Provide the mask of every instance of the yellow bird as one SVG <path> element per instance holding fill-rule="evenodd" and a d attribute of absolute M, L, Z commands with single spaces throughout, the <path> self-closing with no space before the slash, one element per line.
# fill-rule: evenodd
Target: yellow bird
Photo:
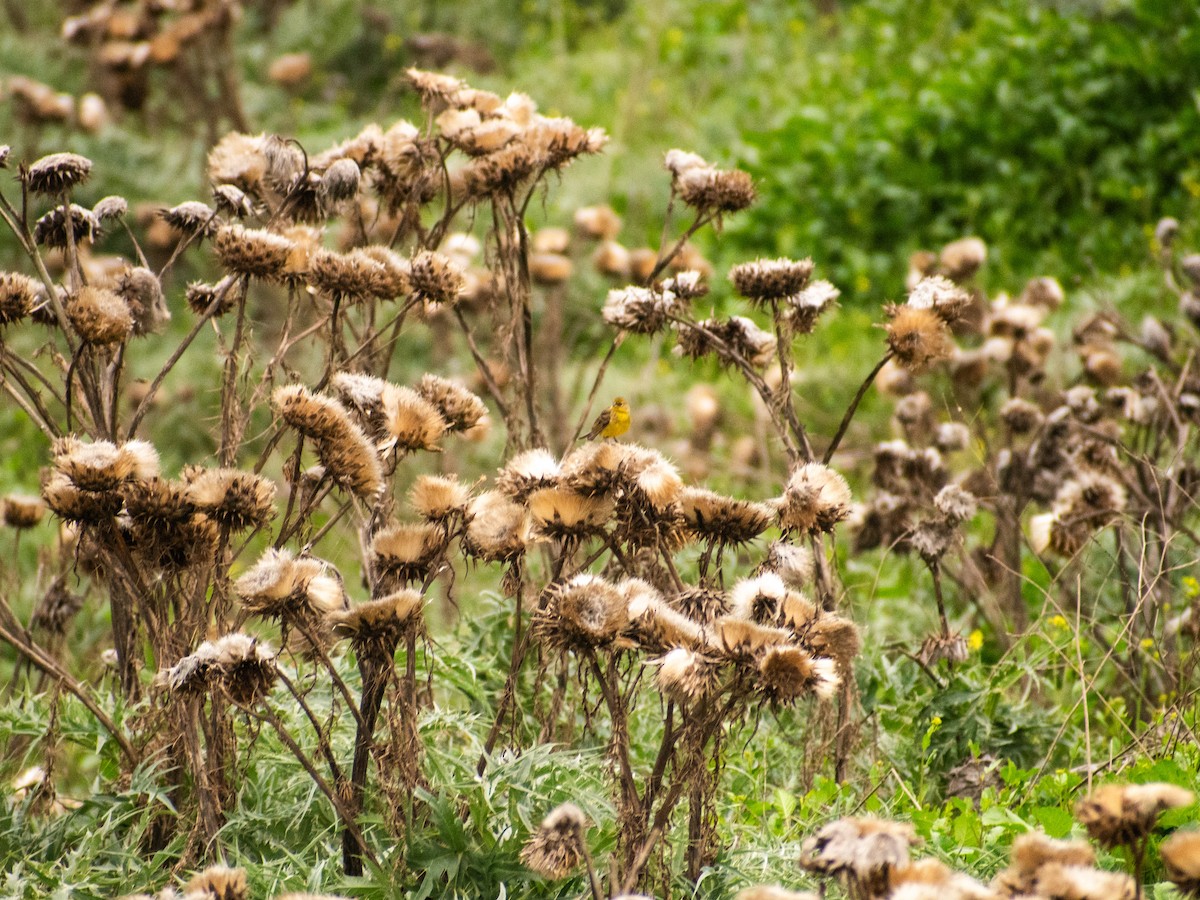
<path fill-rule="evenodd" d="M 631 420 L 630 409 L 625 399 L 617 396 L 609 408 L 601 412 L 597 417 L 588 433 L 584 436 L 583 440 L 590 440 L 600 437 L 607 439 L 616 437 L 623 434 L 629 430 Z"/>

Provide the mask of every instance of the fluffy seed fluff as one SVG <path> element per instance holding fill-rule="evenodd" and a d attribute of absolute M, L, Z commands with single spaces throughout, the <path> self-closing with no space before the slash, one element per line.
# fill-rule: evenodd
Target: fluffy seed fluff
<path fill-rule="evenodd" d="M 521 452 L 513 457 L 499 472 L 496 481 L 496 489 L 517 502 L 524 502 L 527 497 L 536 491 L 555 487 L 558 483 L 561 471 L 558 460 L 545 448 L 535 448 Z"/>
<path fill-rule="evenodd" d="M 770 646 L 757 661 L 758 676 L 755 688 L 767 699 L 772 702 L 785 704 L 794 702 L 804 696 L 814 695 L 823 700 L 831 699 L 840 681 L 833 659 L 813 657 L 802 648 L 794 645 Z"/>
<path fill-rule="evenodd" d="M 422 475 L 417 478 L 410 490 L 408 497 L 410 505 L 417 514 L 428 521 L 442 523 L 454 516 L 463 514 L 470 499 L 470 488 L 462 484 L 453 476 Z"/>
<path fill-rule="evenodd" d="M 489 491 L 482 494 L 469 504 L 466 515 L 467 525 L 461 540 L 463 548 L 468 555 L 486 562 L 514 562 L 520 559 L 525 552 L 530 537 L 530 522 L 527 510 L 497 491 Z"/>
<path fill-rule="evenodd" d="M 205 641 L 191 654 L 182 658 L 172 667 L 160 673 L 156 680 L 175 694 L 200 694 L 218 688 L 223 689 L 236 703 L 249 704 L 265 696 L 270 689 L 276 677 L 274 653 L 269 645 L 243 633 L 233 632 L 213 641 Z"/>
<path fill-rule="evenodd" d="M 719 684 L 720 668 L 718 664 L 689 648 L 675 647 L 657 661 L 658 669 L 655 675 L 655 682 L 663 693 L 679 702 L 689 702 L 709 694 Z"/>
<path fill-rule="evenodd" d="M 316 558 L 307 556 L 295 557 L 289 550 L 268 549 L 257 563 L 235 581 L 233 587 L 245 610 L 249 613 L 267 618 L 291 619 L 298 617 L 310 622 L 317 620 L 334 611 L 345 608 L 346 598 L 339 579 L 328 574 L 326 563 Z"/>

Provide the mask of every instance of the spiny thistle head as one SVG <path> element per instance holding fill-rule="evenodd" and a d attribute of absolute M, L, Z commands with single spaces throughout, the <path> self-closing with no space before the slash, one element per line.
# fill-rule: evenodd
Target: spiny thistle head
<path fill-rule="evenodd" d="M 530 524 L 527 510 L 495 490 L 480 495 L 469 504 L 466 516 L 467 526 L 462 538 L 463 548 L 468 555 L 487 562 L 514 562 L 524 555 L 529 540 Z"/>
<path fill-rule="evenodd" d="M 552 487 L 537 490 L 529 495 L 526 502 L 530 512 L 535 536 L 560 540 L 580 537 L 598 530 L 612 513 L 612 501 L 602 497 L 586 497 L 565 488 Z"/>
<path fill-rule="evenodd" d="M 658 660 L 658 667 L 655 677 L 656 684 L 663 693 L 679 702 L 690 702 L 711 693 L 719 682 L 720 668 L 716 662 L 691 649 L 684 647 L 675 647 Z"/>
<path fill-rule="evenodd" d="M 987 260 L 987 246 L 979 237 L 965 237 L 952 242 L 944 246 L 939 257 L 940 266 L 952 280 L 960 282 L 972 277 Z"/>
<path fill-rule="evenodd" d="M 941 276 L 924 277 L 910 292 L 906 304 L 910 308 L 930 310 L 947 324 L 952 324 L 960 319 L 971 302 L 970 296 L 951 281 Z"/>
<path fill-rule="evenodd" d="M 840 877 L 866 896 L 880 896 L 886 889 L 891 871 L 909 864 L 909 848 L 921 842 L 911 825 L 872 818 L 843 818 L 828 824 L 804 841 L 800 861 L 801 867 L 815 874 Z"/>
<path fill-rule="evenodd" d="M 533 623 L 534 633 L 547 646 L 560 651 L 583 650 L 606 646 L 618 637 L 628 623 L 628 610 L 622 593 L 616 586 L 600 577 L 588 574 L 581 574 L 547 592 L 546 604 L 535 615 Z"/>
<path fill-rule="evenodd" d="M 430 522 L 395 524 L 378 532 L 371 542 L 372 566 L 376 578 L 385 579 L 389 585 L 394 582 L 399 586 L 423 579 L 429 574 L 430 568 L 445 546 L 444 531 Z"/>
<path fill-rule="evenodd" d="M 409 275 L 409 283 L 413 298 L 419 302 L 435 304 L 454 304 L 459 300 L 466 286 L 466 279 L 463 270 L 446 255 L 433 251 L 421 251 L 411 261 Z"/>
<path fill-rule="evenodd" d="M 215 641 L 205 641 L 191 654 L 182 658 L 172 667 L 160 673 L 157 680 L 173 693 L 188 694 L 204 693 L 215 688 L 222 689 L 237 703 L 250 704 L 267 695 L 276 678 L 275 655 L 269 645 L 255 638 L 235 631 Z"/>
<path fill-rule="evenodd" d="M 681 513 L 688 527 L 698 538 L 720 544 L 736 545 L 746 543 L 761 534 L 772 523 L 773 511 L 768 505 L 723 496 L 703 488 L 684 488 L 679 497 Z"/>
<path fill-rule="evenodd" d="M 1193 898 L 1200 897 L 1200 830 L 1177 831 L 1160 845 L 1160 852 L 1167 876 L 1185 897 Z"/>
<path fill-rule="evenodd" d="M 423 617 L 424 599 L 416 590 L 402 589 L 376 599 L 355 605 L 349 609 L 332 612 L 329 617 L 336 635 L 350 639 L 359 654 L 390 655 L 403 636 L 420 632 L 424 628 Z"/>
<path fill-rule="evenodd" d="M 936 362 L 952 358 L 954 345 L 945 322 L 933 309 L 904 305 L 889 307 L 889 320 L 885 326 L 889 348 L 900 365 L 912 372 L 920 372 Z"/>
<path fill-rule="evenodd" d="M 793 473 L 786 487 L 778 513 L 781 528 L 803 534 L 830 533 L 835 526 L 849 515 L 852 501 L 849 486 L 841 475 L 821 463 L 810 462 L 799 466 Z"/>
<path fill-rule="evenodd" d="M 737 265 L 730 270 L 729 277 L 738 293 L 755 304 L 767 304 L 797 294 L 805 288 L 814 268 L 813 260 L 807 259 L 798 261 L 782 258 L 778 259 L 761 259 Z"/>
<path fill-rule="evenodd" d="M 444 422 L 446 430 L 454 432 L 463 432 L 475 427 L 486 417 L 487 407 L 480 398 L 453 380 L 425 372 L 414 386 L 416 393 L 433 406 Z"/>
<path fill-rule="evenodd" d="M 201 900 L 248 900 L 249 894 L 245 869 L 233 868 L 223 865 L 213 865 L 192 877 L 184 887 L 184 895 L 190 897 L 194 896 Z"/>
<path fill-rule="evenodd" d="M 30 166 L 27 173 L 27 184 L 29 191 L 36 194 L 59 195 L 86 181 L 92 170 L 92 161 L 78 154 L 63 152 L 44 156 Z"/>
<path fill-rule="evenodd" d="M 276 484 L 265 477 L 233 469 L 216 469 L 193 473 L 188 480 L 187 496 L 190 502 L 220 525 L 232 531 L 263 527 L 275 516 Z"/>
<path fill-rule="evenodd" d="M 160 213 L 161 218 L 174 231 L 185 237 L 205 238 L 214 235 L 222 224 L 215 210 L 202 202 L 188 201 L 173 207 L 164 209 Z"/>
<path fill-rule="evenodd" d="M 43 518 L 46 506 L 42 498 L 13 494 L 0 499 L 0 518 L 6 526 L 21 530 L 35 527 Z"/>
<path fill-rule="evenodd" d="M 730 614 L 735 617 L 765 625 L 774 625 L 778 621 L 788 590 L 781 577 L 773 572 L 764 572 L 756 577 L 741 580 L 734 585 L 731 591 L 731 605 Z"/>
<path fill-rule="evenodd" d="M 91 286 L 84 286 L 68 296 L 65 306 L 65 311 L 71 324 L 85 342 L 94 346 L 112 346 L 125 340 L 132 333 L 134 322 L 129 307 L 119 295 L 107 289 Z"/>
<path fill-rule="evenodd" d="M 13 272 L 2 272 L 0 276 L 0 326 L 11 324 L 21 320 L 30 314 L 38 303 L 42 290 L 42 285 L 34 279 L 22 274 Z"/>
<path fill-rule="evenodd" d="M 1196 800 L 1192 792 L 1168 783 L 1150 783 L 1129 785 L 1111 784 L 1100 786 L 1077 804 L 1075 814 L 1090 836 L 1106 848 L 1121 846 L 1133 847 L 1150 834 L 1160 813 L 1167 809 L 1189 806 Z"/>
<path fill-rule="evenodd" d="M 327 573 L 328 567 L 322 560 L 308 556 L 295 557 L 289 550 L 268 549 L 260 558 L 257 563 L 235 581 L 233 587 L 244 608 L 253 615 L 289 620 L 298 616 L 308 621 L 315 621 L 333 610 L 345 608 L 346 602 L 340 579 Z"/>
<path fill-rule="evenodd" d="M 517 502 L 522 502 L 536 491 L 555 487 L 558 483 L 561 473 L 559 462 L 549 451 L 543 448 L 535 448 L 521 452 L 513 457 L 499 472 L 496 481 L 496 489 Z"/>
<path fill-rule="evenodd" d="M 453 476 L 422 475 L 417 478 L 408 494 L 410 506 L 417 514 L 428 521 L 442 523 L 454 516 L 463 514 L 470 499 L 470 487 L 461 483 Z"/>
<path fill-rule="evenodd" d="M 522 862 L 541 877 L 551 880 L 559 880 L 569 875 L 582 861 L 587 820 L 581 809 L 570 803 L 565 803 L 550 811 L 520 853 Z"/>
<path fill-rule="evenodd" d="M 221 227 L 214 238 L 213 247 L 221 265 L 231 273 L 271 281 L 280 279 L 296 245 L 286 237 L 263 229 L 251 229 L 239 224 Z"/>
<path fill-rule="evenodd" d="M 777 645 L 768 647 L 757 661 L 757 676 L 756 688 L 764 697 L 773 702 L 787 704 L 806 696 L 813 695 L 823 700 L 831 699 L 840 681 L 834 661 L 828 658 L 814 657 L 801 647 L 793 645 Z"/>

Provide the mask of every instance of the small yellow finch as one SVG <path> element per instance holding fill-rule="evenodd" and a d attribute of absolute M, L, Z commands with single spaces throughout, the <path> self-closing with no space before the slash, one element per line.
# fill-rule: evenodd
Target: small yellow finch
<path fill-rule="evenodd" d="M 595 420 L 589 432 L 584 436 L 583 440 L 591 440 L 597 437 L 608 438 L 614 438 L 625 433 L 629 430 L 631 420 L 630 409 L 624 398 L 617 396 L 609 408 L 601 412 Z"/>

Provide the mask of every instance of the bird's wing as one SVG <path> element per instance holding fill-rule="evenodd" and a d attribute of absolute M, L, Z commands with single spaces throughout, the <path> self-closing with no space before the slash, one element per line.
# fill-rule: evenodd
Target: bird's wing
<path fill-rule="evenodd" d="M 597 417 L 590 431 L 585 435 L 585 439 L 591 440 L 598 436 L 609 424 L 611 420 L 612 414 L 611 407 L 601 412 Z"/>

